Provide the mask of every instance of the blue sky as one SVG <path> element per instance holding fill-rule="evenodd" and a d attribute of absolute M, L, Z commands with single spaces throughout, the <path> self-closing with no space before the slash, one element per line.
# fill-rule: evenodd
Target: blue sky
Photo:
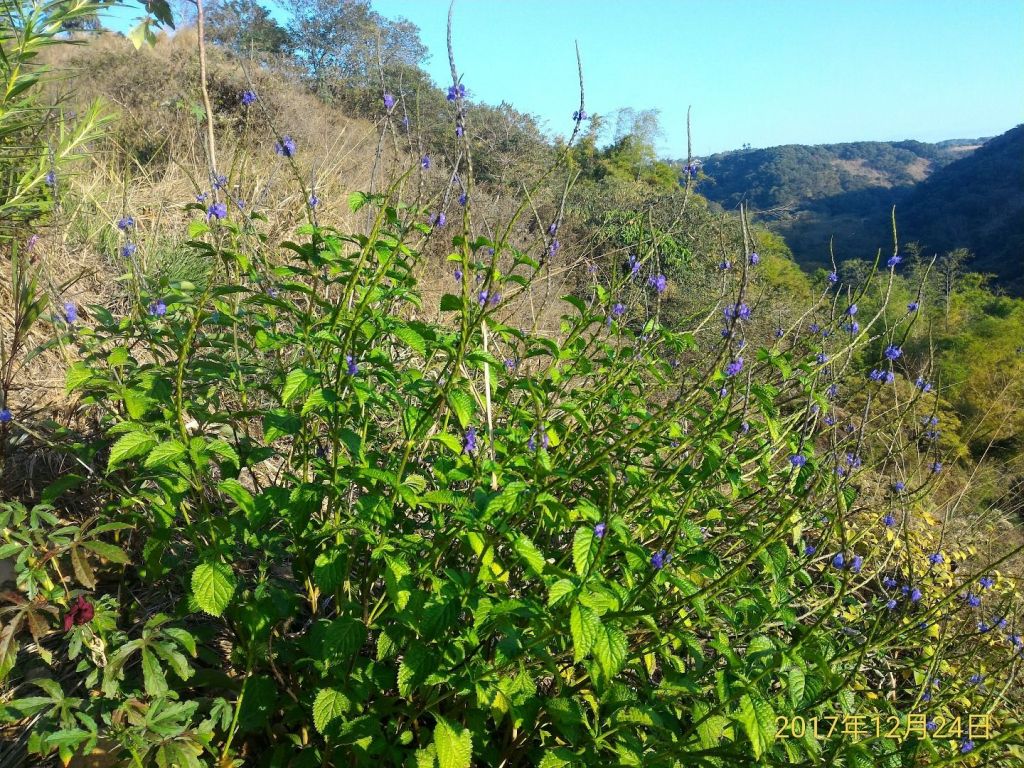
<path fill-rule="evenodd" d="M 588 112 L 608 115 L 621 107 L 660 110 L 664 134 L 658 150 L 668 157 L 686 156 L 685 114 L 692 105 L 694 151 L 698 156 L 751 144 L 754 148 L 792 143 L 917 139 L 924 141 L 998 135 L 1024 120 L 1024 0 L 630 0 L 457 0 L 454 31 L 456 61 L 472 98 L 490 103 L 505 101 L 540 118 L 550 132 L 567 134 L 578 99 L 574 42 L 579 41 L 583 61 Z M 447 85 L 446 0 L 374 0 L 373 7 L 386 17 L 404 16 L 417 25 L 432 57 L 426 66 L 436 82 Z"/>

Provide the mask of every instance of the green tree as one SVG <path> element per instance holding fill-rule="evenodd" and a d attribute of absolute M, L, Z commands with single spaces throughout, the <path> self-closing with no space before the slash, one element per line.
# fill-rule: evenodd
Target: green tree
<path fill-rule="evenodd" d="M 289 41 L 287 31 L 271 17 L 269 10 L 254 0 L 219 0 L 206 11 L 206 30 L 208 38 L 213 42 L 228 48 L 238 55 L 245 55 L 251 52 L 261 54 L 279 54 L 287 50 Z"/>

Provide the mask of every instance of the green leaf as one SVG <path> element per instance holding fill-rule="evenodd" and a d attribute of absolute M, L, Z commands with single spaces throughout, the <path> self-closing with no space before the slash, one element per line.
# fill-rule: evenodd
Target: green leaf
<path fill-rule="evenodd" d="M 236 587 L 235 577 L 230 566 L 220 562 L 206 562 L 197 566 L 192 575 L 191 584 L 196 603 L 200 609 L 214 616 L 220 616 L 229 604 Z"/>
<path fill-rule="evenodd" d="M 356 191 L 350 194 L 348 198 L 348 204 L 350 209 L 353 213 L 357 212 L 366 205 L 369 199 L 365 193 Z"/>
<path fill-rule="evenodd" d="M 545 562 L 543 555 L 530 538 L 524 534 L 519 534 L 516 538 L 514 544 L 514 548 L 516 552 L 522 559 L 533 574 L 539 576 L 543 573 Z"/>
<path fill-rule="evenodd" d="M 590 653 L 602 629 L 600 620 L 596 613 L 588 608 L 577 604 L 572 607 L 570 617 L 570 627 L 573 640 L 574 652 L 574 663 L 578 663 Z"/>
<path fill-rule="evenodd" d="M 552 584 L 549 589 L 548 602 L 548 606 L 554 605 L 574 590 L 575 586 L 569 579 L 561 579 Z"/>
<path fill-rule="evenodd" d="M 143 432 L 129 432 L 117 440 L 112 446 L 107 468 L 108 472 L 124 461 L 147 454 L 157 443 L 155 438 Z"/>
<path fill-rule="evenodd" d="M 474 403 L 472 397 L 467 393 L 461 390 L 452 390 L 448 395 L 448 400 L 451 407 L 462 427 L 465 428 L 470 424 L 474 409 Z"/>
<path fill-rule="evenodd" d="M 472 756 L 472 736 L 469 729 L 450 724 L 447 720 L 439 717 L 434 730 L 434 744 L 436 748 L 439 768 L 470 768 Z"/>
<path fill-rule="evenodd" d="M 351 617 L 342 617 L 332 621 L 325 631 L 324 645 L 325 655 L 346 659 L 355 655 L 365 641 L 367 633 L 365 625 L 360 621 Z"/>
<path fill-rule="evenodd" d="M 96 554 L 112 562 L 120 564 L 128 563 L 130 559 L 126 553 L 119 547 L 115 545 L 100 541 L 91 540 L 82 542 L 82 546 L 90 550 Z"/>
<path fill-rule="evenodd" d="M 305 370 L 301 369 L 294 369 L 287 374 L 281 396 L 281 400 L 282 404 L 287 404 L 310 387 L 312 380 Z"/>
<path fill-rule="evenodd" d="M 793 707 L 798 710 L 801 706 L 804 695 L 805 685 L 805 676 L 803 670 L 798 667 L 794 666 L 789 669 L 788 678 L 788 689 L 790 701 Z"/>
<path fill-rule="evenodd" d="M 160 443 L 156 445 L 147 457 L 144 464 L 145 468 L 154 468 L 163 466 L 169 464 L 182 458 L 186 455 L 187 451 L 186 447 L 179 441 L 171 439 Z"/>
<path fill-rule="evenodd" d="M 742 725 L 752 745 L 755 758 L 759 759 L 764 752 L 771 748 L 776 736 L 776 721 L 775 714 L 771 707 L 766 701 L 744 694 L 740 700 L 740 709 L 737 718 Z"/>
<path fill-rule="evenodd" d="M 421 356 L 426 358 L 426 346 L 424 338 L 418 332 L 407 326 L 400 326 L 394 330 L 395 336 L 404 342 Z"/>
<path fill-rule="evenodd" d="M 590 563 L 590 554 L 594 538 L 592 529 L 588 527 L 578 528 L 574 537 L 572 550 L 574 566 L 578 574 L 582 576 L 586 573 Z"/>
<path fill-rule="evenodd" d="M 625 633 L 617 627 L 602 625 L 599 630 L 594 645 L 594 654 L 605 674 L 610 678 L 615 676 L 622 669 L 628 654 L 628 645 Z"/>
<path fill-rule="evenodd" d="M 440 301 L 440 311 L 461 311 L 463 304 L 461 297 L 451 294 L 444 294 Z"/>
<path fill-rule="evenodd" d="M 83 385 L 93 377 L 93 371 L 87 364 L 80 362 L 71 366 L 66 373 L 66 391 L 69 393 L 75 389 Z"/>
<path fill-rule="evenodd" d="M 142 655 L 142 665 L 144 680 L 144 686 L 148 695 L 156 697 L 160 696 L 167 692 L 168 687 L 164 673 L 162 669 L 158 658 L 147 648 L 143 646 Z"/>
<path fill-rule="evenodd" d="M 314 724 L 318 732 L 324 734 L 328 724 L 335 719 L 342 717 L 350 706 L 350 701 L 342 692 L 328 687 L 318 692 L 313 705 L 313 712 Z"/>

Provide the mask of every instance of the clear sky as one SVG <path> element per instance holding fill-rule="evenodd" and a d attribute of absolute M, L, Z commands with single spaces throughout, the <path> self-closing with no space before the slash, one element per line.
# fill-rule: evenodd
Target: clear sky
<path fill-rule="evenodd" d="M 456 61 L 472 99 L 495 104 L 505 101 L 540 118 L 551 133 L 568 133 L 578 97 L 574 41 L 579 42 L 584 68 L 587 112 L 606 115 L 621 107 L 660 110 L 664 135 L 658 150 L 669 157 L 686 155 L 685 120 L 687 105 L 692 106 L 694 151 L 697 156 L 750 145 L 915 139 L 927 141 L 997 135 L 1024 121 L 1024 0 L 629 0 L 456 0 L 454 34 Z M 438 84 L 449 84 L 446 43 L 447 0 L 373 0 L 372 6 L 386 17 L 404 16 L 417 25 L 432 56 L 426 67 Z"/>

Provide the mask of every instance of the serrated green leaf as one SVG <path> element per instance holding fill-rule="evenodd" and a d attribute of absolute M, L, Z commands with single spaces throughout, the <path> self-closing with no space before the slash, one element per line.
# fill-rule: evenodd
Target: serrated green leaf
<path fill-rule="evenodd" d="M 530 538 L 524 534 L 520 534 L 515 537 L 514 548 L 516 552 L 534 575 L 539 576 L 543 573 L 545 562 L 543 555 Z"/>
<path fill-rule="evenodd" d="M 574 565 L 576 572 L 582 576 L 587 572 L 591 561 L 591 551 L 594 538 L 592 529 L 588 527 L 582 527 L 577 530 L 574 536 L 572 552 Z"/>
<path fill-rule="evenodd" d="M 229 604 L 236 588 L 236 582 L 234 574 L 230 566 L 220 562 L 206 562 L 197 566 L 192 575 L 191 584 L 194 598 L 200 609 L 214 616 L 220 616 Z"/>
<path fill-rule="evenodd" d="M 548 606 L 552 606 L 574 590 L 575 586 L 569 579 L 560 579 L 550 586 L 548 598 Z"/>
<path fill-rule="evenodd" d="M 574 649 L 574 663 L 578 663 L 588 655 L 594 647 L 595 643 L 602 628 L 599 618 L 596 613 L 587 607 L 577 604 L 572 607 L 570 615 L 570 626 Z"/>
<path fill-rule="evenodd" d="M 151 469 L 167 465 L 184 457 L 187 453 L 187 449 L 180 441 L 171 439 L 157 444 L 149 454 L 144 462 L 144 466 Z"/>
<path fill-rule="evenodd" d="M 614 677 L 622 669 L 628 654 L 628 643 L 625 633 L 617 627 L 602 625 L 599 630 L 594 645 L 594 655 L 607 677 Z"/>
<path fill-rule="evenodd" d="M 470 768 L 472 757 L 472 736 L 469 729 L 453 725 L 443 718 L 439 718 L 434 730 L 434 745 L 436 750 L 439 768 Z"/>
<path fill-rule="evenodd" d="M 112 445 L 107 469 L 108 473 L 119 464 L 129 459 L 139 457 L 148 453 L 157 443 L 155 438 L 143 432 L 127 432 Z"/>
<path fill-rule="evenodd" d="M 740 707 L 737 717 L 751 742 L 755 758 L 759 759 L 764 752 L 771 748 L 776 736 L 776 720 L 774 712 L 771 707 L 766 701 L 744 694 L 740 699 Z"/>
<path fill-rule="evenodd" d="M 789 669 L 788 676 L 788 690 L 790 702 L 794 709 L 799 710 L 803 701 L 805 686 L 805 676 L 803 670 L 798 667 L 794 666 Z"/>
<path fill-rule="evenodd" d="M 327 726 L 333 720 L 343 716 L 350 706 L 350 700 L 340 691 L 330 688 L 325 688 L 318 692 L 313 705 L 313 711 L 314 725 L 319 733 L 324 734 Z"/>
<path fill-rule="evenodd" d="M 297 368 L 292 370 L 287 374 L 281 395 L 281 402 L 286 405 L 311 386 L 312 380 L 305 370 Z"/>

